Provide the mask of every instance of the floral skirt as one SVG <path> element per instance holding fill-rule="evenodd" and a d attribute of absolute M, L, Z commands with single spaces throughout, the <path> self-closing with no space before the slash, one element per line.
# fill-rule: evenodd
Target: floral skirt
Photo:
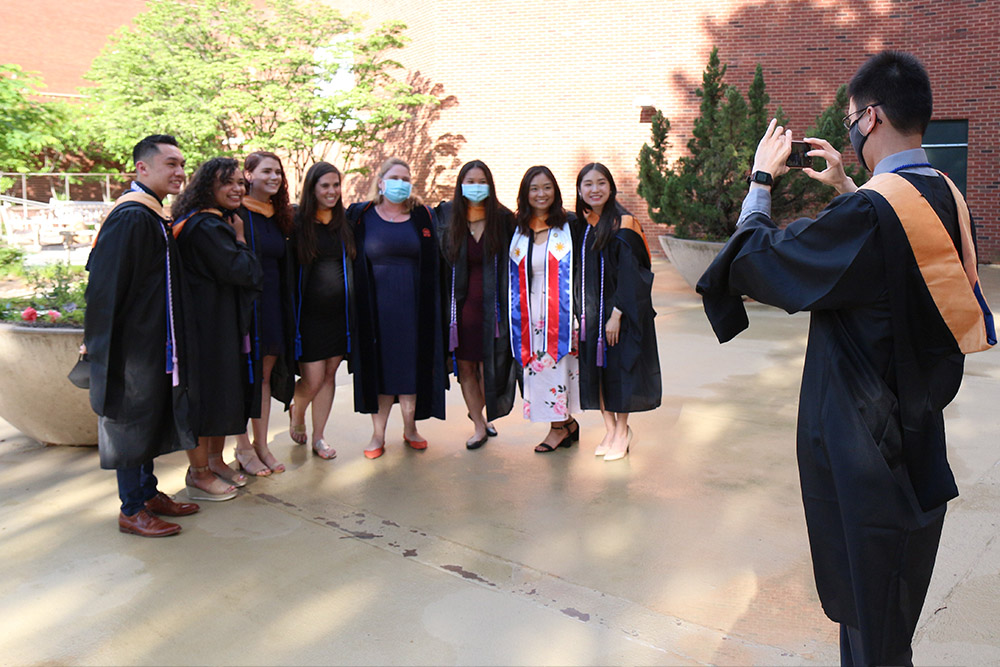
<path fill-rule="evenodd" d="M 556 363 L 547 353 L 540 358 L 534 357 L 524 369 L 523 376 L 523 417 L 533 422 L 558 422 L 566 420 L 574 413 L 580 412 L 579 389 L 579 367 L 577 333 L 574 330 L 571 351 Z M 532 327 L 534 333 L 539 332 L 538 340 L 532 335 L 533 349 L 541 348 L 543 334 L 540 326 Z"/>

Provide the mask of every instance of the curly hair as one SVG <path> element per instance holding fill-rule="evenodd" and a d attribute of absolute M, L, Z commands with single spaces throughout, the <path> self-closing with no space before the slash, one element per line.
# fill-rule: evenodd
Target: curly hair
<path fill-rule="evenodd" d="M 216 184 L 230 178 L 239 168 L 239 164 L 234 158 L 216 157 L 209 160 L 200 165 L 193 175 L 185 188 L 173 202 L 171 206 L 172 217 L 176 220 L 202 209 L 218 207 L 213 190 Z"/>

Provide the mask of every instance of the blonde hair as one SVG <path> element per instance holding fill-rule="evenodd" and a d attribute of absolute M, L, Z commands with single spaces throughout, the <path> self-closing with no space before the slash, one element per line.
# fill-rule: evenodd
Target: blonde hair
<path fill-rule="evenodd" d="M 379 189 L 379 181 L 383 180 L 386 173 L 396 166 L 404 166 L 412 175 L 412 170 L 406 161 L 398 157 L 390 157 L 382 163 L 377 172 L 377 176 L 373 181 L 370 187 L 368 198 L 376 205 L 381 204 L 384 198 Z M 411 184 L 411 195 L 402 204 L 407 210 L 411 210 L 423 203 L 420 197 L 413 193 Z"/>

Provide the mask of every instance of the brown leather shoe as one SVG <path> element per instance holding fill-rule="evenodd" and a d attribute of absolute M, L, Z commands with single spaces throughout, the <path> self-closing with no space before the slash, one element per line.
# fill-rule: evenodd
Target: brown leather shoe
<path fill-rule="evenodd" d="M 175 516 L 184 516 L 192 514 L 199 511 L 200 507 L 194 503 L 178 503 L 162 492 L 158 492 L 157 495 L 145 502 L 146 509 L 153 513 L 158 515 Z"/>
<path fill-rule="evenodd" d="M 119 528 L 121 532 L 133 534 L 145 537 L 162 537 L 177 534 L 182 530 L 180 525 L 165 521 L 145 510 L 141 510 L 131 517 L 120 513 L 119 518 Z"/>

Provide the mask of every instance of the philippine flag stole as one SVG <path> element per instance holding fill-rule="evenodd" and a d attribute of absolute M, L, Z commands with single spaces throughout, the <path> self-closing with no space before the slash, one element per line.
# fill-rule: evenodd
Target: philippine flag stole
<path fill-rule="evenodd" d="M 509 256 L 510 289 L 509 308 L 509 318 L 512 354 L 525 367 L 533 360 L 549 355 L 556 363 L 570 352 L 572 331 L 572 299 L 573 245 L 568 223 L 559 228 L 550 228 L 544 249 L 545 262 L 543 275 L 532 275 L 532 282 L 541 280 L 543 293 L 543 312 L 531 313 L 528 284 L 530 237 L 517 232 L 511 242 Z M 532 322 L 541 320 L 544 336 L 542 349 L 532 350 Z"/>

